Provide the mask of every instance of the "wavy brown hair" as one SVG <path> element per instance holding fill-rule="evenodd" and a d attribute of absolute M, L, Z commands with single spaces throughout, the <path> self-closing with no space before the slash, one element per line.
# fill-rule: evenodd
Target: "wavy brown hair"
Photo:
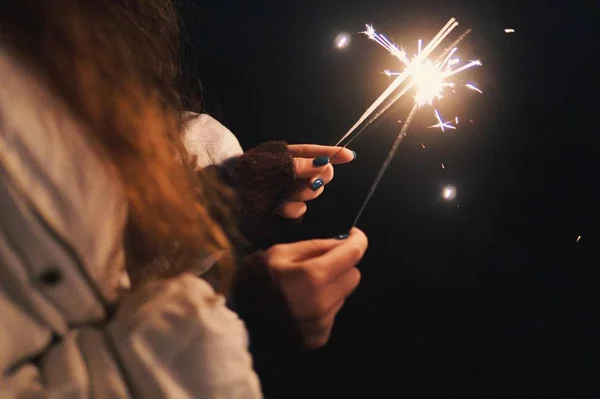
<path fill-rule="evenodd" d="M 223 203 L 230 194 L 212 176 L 194 171 L 194 161 L 187 153 L 180 138 L 182 127 L 180 98 L 177 93 L 178 71 L 179 28 L 176 11 L 170 0 L 3 0 L 0 5 L 0 38 L 26 66 L 41 78 L 55 95 L 67 104 L 75 116 L 89 126 L 89 138 L 105 161 L 118 171 L 129 203 L 130 221 L 127 234 L 128 242 L 129 267 L 136 280 L 147 279 L 146 266 L 158 257 L 167 255 L 179 262 L 170 262 L 170 267 L 153 270 L 160 276 L 173 275 L 186 269 L 184 260 L 221 251 L 230 252 L 231 243 L 215 216 L 228 217 L 229 213 Z M 229 281 L 231 257 L 226 256 L 220 261 L 221 279 Z"/>

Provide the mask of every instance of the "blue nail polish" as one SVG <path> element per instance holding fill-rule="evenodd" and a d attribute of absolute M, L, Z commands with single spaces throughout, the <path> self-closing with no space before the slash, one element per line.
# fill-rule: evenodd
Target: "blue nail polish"
<path fill-rule="evenodd" d="M 313 166 L 318 167 L 324 166 L 328 164 L 330 161 L 329 157 L 325 156 L 321 156 L 323 157 L 318 157 L 313 160 Z"/>
<path fill-rule="evenodd" d="M 324 184 L 324 181 L 320 178 L 316 180 L 311 184 L 311 189 L 314 191 L 316 191 L 321 188 Z"/>
<path fill-rule="evenodd" d="M 349 236 L 349 234 L 345 233 L 347 234 L 341 234 L 334 237 L 334 239 L 339 240 L 343 240 L 348 238 Z"/>
<path fill-rule="evenodd" d="M 353 160 L 355 160 L 357 156 L 357 153 L 354 151 L 352 151 L 353 155 Z"/>

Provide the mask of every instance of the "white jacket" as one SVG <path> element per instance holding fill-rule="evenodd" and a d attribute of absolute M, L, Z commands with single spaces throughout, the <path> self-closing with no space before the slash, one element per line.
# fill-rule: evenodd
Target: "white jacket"
<path fill-rule="evenodd" d="M 81 133 L 84 127 L 5 51 L 0 48 L 0 239 L 0 397 L 97 398 L 258 398 L 262 396 L 259 381 L 253 370 L 244 324 L 204 280 L 190 275 L 155 283 L 128 295 L 118 303 L 119 292 L 129 286 L 125 269 L 123 235 L 127 213 L 126 200 L 115 176 L 100 163 Z M 232 134 L 208 116 L 201 116 L 188 128 L 187 145 L 197 152 L 201 166 L 241 153 L 241 149 Z M 109 310 L 116 307 L 116 313 L 109 318 Z"/>

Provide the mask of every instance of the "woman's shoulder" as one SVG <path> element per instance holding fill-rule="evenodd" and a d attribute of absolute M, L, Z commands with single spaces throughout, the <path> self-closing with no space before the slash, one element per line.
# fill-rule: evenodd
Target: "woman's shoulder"
<path fill-rule="evenodd" d="M 198 167 L 204 167 L 219 164 L 232 157 L 241 155 L 243 152 L 241 145 L 235 135 L 226 127 L 214 118 L 207 114 L 198 114 L 187 112 L 185 115 L 186 122 L 184 133 L 184 142 L 188 152 L 198 158 Z"/>

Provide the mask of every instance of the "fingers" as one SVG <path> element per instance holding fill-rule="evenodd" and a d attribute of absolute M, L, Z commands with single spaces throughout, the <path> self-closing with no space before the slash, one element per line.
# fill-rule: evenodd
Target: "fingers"
<path fill-rule="evenodd" d="M 324 280 L 329 281 L 335 280 L 349 270 L 355 267 L 357 263 L 361 260 L 368 246 L 368 240 L 365 234 L 357 228 L 353 228 L 347 239 L 339 241 L 339 245 L 333 246 L 328 250 L 310 259 L 304 260 L 307 268 L 311 268 L 317 277 Z M 319 272 L 322 276 L 318 276 Z"/>
<path fill-rule="evenodd" d="M 333 166 L 329 163 L 323 166 L 315 167 L 313 164 L 311 159 L 298 158 L 294 158 L 294 169 L 296 178 L 302 180 L 308 180 L 317 177 L 322 177 L 331 174 L 331 177 L 328 178 L 327 183 L 333 178 Z"/>
<path fill-rule="evenodd" d="M 333 327 L 333 320 L 326 330 L 319 333 L 313 333 L 309 334 L 302 332 L 304 343 L 307 349 L 313 350 L 323 348 L 328 342 L 330 338 Z"/>
<path fill-rule="evenodd" d="M 294 157 L 294 169 L 296 178 L 304 180 L 310 179 L 319 175 L 324 172 L 326 167 L 332 167 L 329 163 L 323 166 L 314 166 L 313 159 Z"/>
<path fill-rule="evenodd" d="M 342 240 L 334 239 L 315 239 L 286 244 L 279 244 L 272 247 L 265 253 L 265 264 L 276 267 L 283 265 L 289 265 L 285 268 L 297 267 L 300 262 L 305 262 L 306 269 L 313 271 L 319 270 L 315 266 L 330 269 L 348 269 L 356 265 L 363 255 L 368 245 L 368 241 L 366 235 L 357 228 L 353 228 L 346 239 Z M 341 264 L 341 266 L 334 268 L 333 264 Z M 352 266 L 342 266 L 346 262 Z M 334 251 L 339 247 L 343 249 Z M 335 280 L 335 277 L 329 280 Z"/>
<path fill-rule="evenodd" d="M 318 299 L 312 307 L 307 310 L 317 311 L 318 313 L 309 314 L 309 317 L 303 318 L 301 315 L 297 316 L 305 343 L 308 348 L 313 349 L 319 348 L 325 345 L 329 340 L 334 322 L 337 315 L 343 306 L 347 297 L 356 289 L 360 282 L 361 276 L 359 271 L 354 268 L 340 278 L 338 283 L 330 286 L 324 292 L 325 296 Z M 335 304 L 329 310 L 325 310 L 323 306 L 331 303 Z"/>
<path fill-rule="evenodd" d="M 307 209 L 307 205 L 303 202 L 286 202 L 277 210 L 277 214 L 285 218 L 293 219 L 297 219 L 301 217 L 306 213 Z"/>
<path fill-rule="evenodd" d="M 288 148 L 293 157 L 304 158 L 308 158 L 329 157 L 332 164 L 341 164 L 350 162 L 355 159 L 356 155 L 354 152 L 346 148 L 330 146 L 326 146 L 305 144 L 299 145 L 288 145 Z"/>
<path fill-rule="evenodd" d="M 294 193 L 288 200 L 294 202 L 292 201 L 303 202 L 313 200 L 315 199 L 323 193 L 324 186 L 328 184 L 332 180 L 334 176 L 334 170 L 331 165 L 327 165 L 324 170 L 322 174 L 317 177 L 307 182 L 307 186 L 302 188 Z"/>
<path fill-rule="evenodd" d="M 335 305 L 333 309 L 321 318 L 315 320 L 299 321 L 300 328 L 306 347 L 310 349 L 316 349 L 325 346 L 329 340 L 337 314 L 341 310 L 346 300 L 342 300 Z"/>
<path fill-rule="evenodd" d="M 345 297 L 343 299 L 334 304 L 329 310 L 321 315 L 311 318 L 307 318 L 300 321 L 302 332 L 308 335 L 313 334 L 318 334 L 327 331 L 330 326 L 334 321 L 337 314 L 341 309 L 345 303 Z"/>
<path fill-rule="evenodd" d="M 286 266 L 281 269 L 298 267 L 298 263 L 306 259 L 310 259 L 323 254 L 340 245 L 343 241 L 334 239 L 314 239 L 288 244 L 279 244 L 272 247 L 265 253 L 265 264 L 278 268 L 284 265 Z"/>

